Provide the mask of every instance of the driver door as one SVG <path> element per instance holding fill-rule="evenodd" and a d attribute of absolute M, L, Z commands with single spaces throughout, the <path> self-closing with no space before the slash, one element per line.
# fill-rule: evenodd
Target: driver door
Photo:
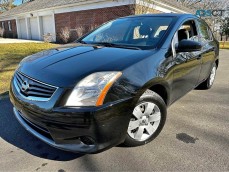
<path fill-rule="evenodd" d="M 199 78 L 201 67 L 201 60 L 202 53 L 201 51 L 191 52 L 182 52 L 178 53 L 175 51 L 176 47 L 181 40 L 187 39 L 197 41 L 199 41 L 198 33 L 197 30 L 196 23 L 193 19 L 188 21 L 184 22 L 177 32 L 174 36 L 172 43 L 173 55 L 174 66 L 173 73 L 172 95 L 172 100 L 174 101 L 178 99 L 197 86 Z"/>

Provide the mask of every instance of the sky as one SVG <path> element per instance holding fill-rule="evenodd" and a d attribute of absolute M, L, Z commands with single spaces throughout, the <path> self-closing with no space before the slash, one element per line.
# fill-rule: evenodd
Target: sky
<path fill-rule="evenodd" d="M 15 0 L 14 3 L 16 5 L 17 5 L 21 4 L 21 0 Z"/>

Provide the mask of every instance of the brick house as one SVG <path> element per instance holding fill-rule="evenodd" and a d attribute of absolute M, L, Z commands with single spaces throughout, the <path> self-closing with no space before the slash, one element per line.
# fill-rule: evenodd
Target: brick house
<path fill-rule="evenodd" d="M 144 1 L 138 0 L 68 0 L 70 1 L 62 0 L 33 0 L 10 10 L 0 14 L 0 28 L 4 28 L 4 37 L 25 39 L 40 40 L 44 40 L 44 35 L 51 34 L 53 42 L 60 40 L 60 34 L 64 28 L 69 29 L 71 33 L 72 38 L 74 39 L 78 37 L 77 28 L 83 28 L 84 33 L 91 29 L 95 26 L 97 26 L 105 22 L 116 18 L 135 14 L 138 7 L 146 6 L 146 3 L 141 3 Z M 154 13 L 159 13 L 163 12 L 170 13 L 190 13 L 189 9 L 182 6 L 174 0 L 151 0 L 152 4 L 147 7 L 149 7 L 147 12 Z"/>

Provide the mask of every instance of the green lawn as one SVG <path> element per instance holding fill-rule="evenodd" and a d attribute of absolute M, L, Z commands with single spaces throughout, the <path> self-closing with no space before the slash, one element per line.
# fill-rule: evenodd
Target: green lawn
<path fill-rule="evenodd" d="M 10 80 L 18 64 L 23 58 L 27 56 L 38 52 L 44 50 L 52 48 L 58 45 L 54 44 L 46 43 L 20 43 L 18 44 L 0 44 L 0 95 L 7 92 L 9 90 L 9 86 Z"/>
<path fill-rule="evenodd" d="M 223 49 L 221 48 L 225 49 L 229 49 L 229 42 L 225 42 L 225 44 L 224 42 L 220 42 L 220 48 Z M 222 45 L 224 44 L 224 46 Z"/>

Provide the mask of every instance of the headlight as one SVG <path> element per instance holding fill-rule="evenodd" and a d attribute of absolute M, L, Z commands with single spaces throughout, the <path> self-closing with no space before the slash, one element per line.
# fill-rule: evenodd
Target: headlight
<path fill-rule="evenodd" d="M 122 74 L 121 72 L 98 72 L 90 75 L 85 78 L 78 83 L 73 90 L 68 99 L 65 106 L 98 106 L 102 105 L 106 95 L 110 88 L 113 84 Z"/>

